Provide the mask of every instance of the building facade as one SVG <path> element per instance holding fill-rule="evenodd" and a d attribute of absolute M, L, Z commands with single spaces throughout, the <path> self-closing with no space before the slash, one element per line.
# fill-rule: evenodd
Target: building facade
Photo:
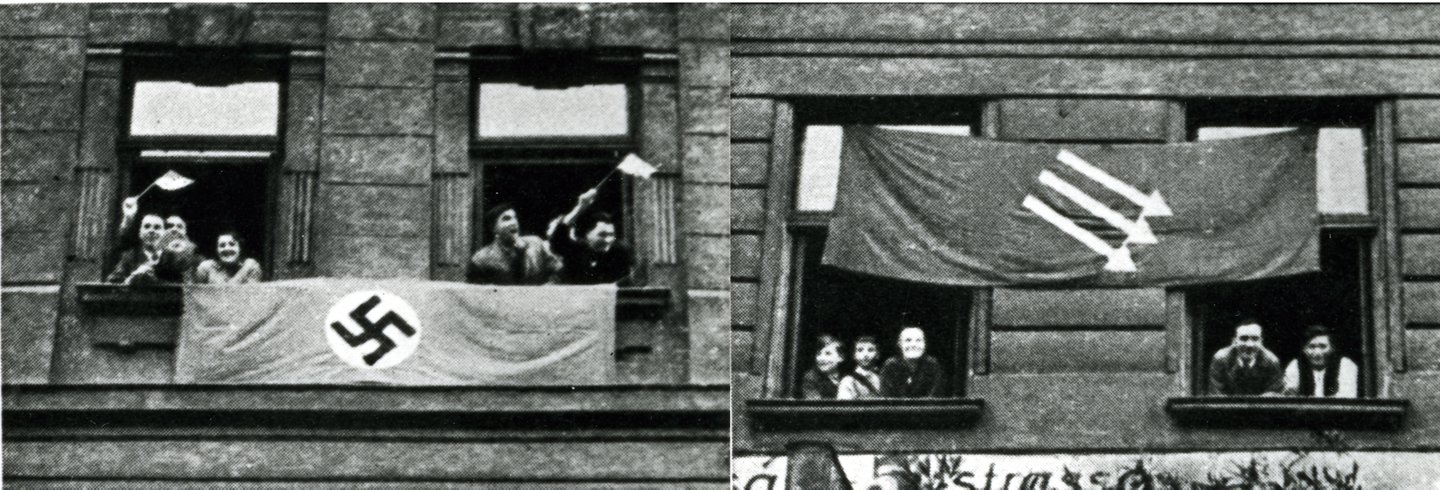
<path fill-rule="evenodd" d="M 1433 420 L 1437 384 L 1435 250 L 1436 101 L 1433 7 L 1389 5 L 743 5 L 730 8 L 732 43 L 732 227 L 734 488 L 807 488 L 910 484 L 925 488 L 1173 488 L 1218 488 L 1239 482 L 1301 488 L 1299 473 L 1356 475 L 1366 488 L 1429 488 L 1439 434 Z M 1060 145 L 1162 145 L 1254 135 L 1291 128 L 1318 128 L 1316 191 L 1322 272 L 1295 278 L 1168 288 L 945 288 L 838 272 L 820 264 L 835 206 L 841 126 L 880 125 L 996 140 Z M 1338 349 L 1360 366 L 1357 399 L 1209 398 L 1208 364 L 1217 350 L 1229 344 L 1240 315 L 1255 315 L 1265 327 L 1265 345 L 1285 361 L 1298 356 L 1305 324 L 1327 325 Z M 900 324 L 922 326 L 947 382 L 936 400 L 802 401 L 802 374 L 816 364 L 819 336 L 878 337 L 882 353 L 892 348 Z M 1336 475 L 1327 489 L 1355 483 Z M 1231 184 L 1265 177 L 1234 174 Z"/>
<path fill-rule="evenodd" d="M 702 5 L 238 4 L 49 4 L 0 6 L 0 89 L 4 176 L 4 476 L 7 483 L 149 488 L 184 485 L 394 487 L 475 483 L 502 488 L 686 487 L 723 485 L 728 462 L 729 52 L 725 19 L 718 7 Z M 660 168 L 650 180 L 606 178 L 600 205 L 616 216 L 619 235 L 640 257 L 633 284 L 618 291 L 613 384 L 579 387 L 398 387 L 342 385 L 181 385 L 174 383 L 181 302 L 178 289 L 133 289 L 103 284 L 112 263 L 122 198 L 148 192 L 146 199 L 172 199 L 145 186 L 166 170 L 180 170 L 205 191 L 167 202 L 190 210 L 191 237 L 213 241 L 221 224 L 203 213 L 228 212 L 271 281 L 306 278 L 463 280 L 469 255 L 488 239 L 482 213 L 501 200 L 515 203 L 533 234 L 630 152 Z"/>

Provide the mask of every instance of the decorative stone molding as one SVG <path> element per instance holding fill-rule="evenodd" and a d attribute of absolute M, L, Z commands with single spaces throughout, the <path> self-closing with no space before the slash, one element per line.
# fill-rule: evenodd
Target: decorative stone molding
<path fill-rule="evenodd" d="M 589 50 L 595 45 L 595 18 L 592 5 L 555 5 L 537 4 L 519 6 L 515 11 L 515 26 L 521 48 L 526 51 L 582 51 Z"/>
<path fill-rule="evenodd" d="M 167 9 L 166 18 L 170 34 L 174 42 L 180 46 L 232 46 L 240 44 L 246 37 L 255 18 L 252 6 L 245 4 L 174 4 Z"/>

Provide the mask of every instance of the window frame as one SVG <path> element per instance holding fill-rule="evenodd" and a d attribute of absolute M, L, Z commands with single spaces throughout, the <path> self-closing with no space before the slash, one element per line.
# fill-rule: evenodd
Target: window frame
<path fill-rule="evenodd" d="M 545 153 L 575 152 L 577 159 L 598 158 L 610 152 L 633 151 L 637 145 L 642 121 L 643 99 L 641 92 L 641 65 L 638 57 L 619 54 L 595 57 L 560 54 L 548 56 L 523 55 L 516 53 L 485 54 L 477 53 L 471 57 L 467 132 L 471 156 L 510 164 L 543 158 Z M 532 87 L 561 88 L 620 83 L 626 90 L 627 130 L 625 135 L 605 136 L 524 136 L 486 137 L 479 134 L 480 90 L 483 83 L 511 83 Z M 550 83 L 536 83 L 546 74 L 527 70 L 532 67 L 552 64 L 567 66 L 572 77 Z"/>
<path fill-rule="evenodd" d="M 947 396 L 927 399 L 885 398 L 859 402 L 851 400 L 800 400 L 800 381 L 805 354 L 799 351 L 804 344 L 801 313 L 805 281 L 804 252 L 811 242 L 827 233 L 834 210 L 800 210 L 799 203 L 805 134 L 808 127 L 820 125 L 890 125 L 969 126 L 973 138 L 990 138 L 984 130 L 986 101 L 974 98 L 944 97 L 866 97 L 809 100 L 796 103 L 791 148 L 790 188 L 786 190 L 789 200 L 785 203 L 784 226 L 790 249 L 782 274 L 787 277 L 789 304 L 785 305 L 785 346 L 779 396 L 773 403 L 760 403 L 751 410 L 768 408 L 792 411 L 803 406 L 824 411 L 830 408 L 852 410 L 865 414 L 905 414 L 910 417 L 921 406 L 939 399 L 942 411 L 954 416 L 955 409 L 966 414 L 983 410 L 983 402 L 966 398 L 971 384 L 970 380 L 979 350 L 974 337 L 978 322 L 988 322 L 988 295 L 985 288 L 965 288 L 965 310 L 956 312 L 960 320 L 949 346 L 951 362 L 946 366 Z M 960 419 L 972 421 L 967 415 Z"/>
<path fill-rule="evenodd" d="M 1198 141 L 1198 130 L 1203 127 L 1247 127 L 1251 120 L 1259 122 L 1252 127 L 1328 127 L 1336 119 L 1363 122 L 1359 126 L 1365 138 L 1366 213 L 1330 213 L 1315 211 L 1320 221 L 1319 234 L 1341 234 L 1359 238 L 1363 247 L 1357 279 L 1361 293 L 1357 344 L 1362 349 L 1357 364 L 1360 369 L 1357 399 L 1329 399 L 1343 411 L 1350 405 L 1363 406 L 1373 400 L 1389 400 L 1382 373 L 1390 364 L 1381 345 L 1392 326 L 1388 319 L 1386 294 L 1393 296 L 1399 283 L 1386 265 L 1391 259 L 1387 241 L 1393 241 L 1392 209 L 1386 204 L 1396 192 L 1396 183 L 1386 178 L 1387 154 L 1394 154 L 1393 117 L 1387 117 L 1389 101 L 1370 98 L 1292 98 L 1237 97 L 1233 98 L 1182 101 L 1186 142 Z M 1171 406 L 1183 406 L 1189 410 L 1206 410 L 1205 399 L 1234 399 L 1242 404 L 1257 405 L 1255 398 L 1213 397 L 1207 394 L 1208 363 L 1214 352 L 1205 345 L 1206 332 L 1191 296 L 1197 293 L 1196 288 L 1176 288 L 1184 303 L 1183 319 L 1190 360 L 1186 397 L 1171 399 Z M 1324 117 L 1307 116 L 1293 119 L 1258 117 L 1252 112 L 1276 114 L 1290 108 L 1329 104 L 1345 115 Z M 1252 111 L 1248 118 L 1243 115 L 1196 117 L 1196 111 L 1223 112 L 1227 106 L 1234 112 Z M 1281 397 L 1296 400 L 1309 397 Z"/>
<path fill-rule="evenodd" d="M 167 158 L 142 155 L 147 151 L 238 151 L 255 153 L 247 156 L 200 157 L 187 159 L 192 165 L 201 161 L 224 165 L 262 166 L 256 170 L 264 174 L 265 186 L 262 214 L 262 237 L 249 237 L 250 242 L 263 244 L 263 253 L 253 257 L 262 264 L 262 280 L 268 281 L 275 277 L 280 255 L 276 248 L 280 226 L 278 213 L 285 153 L 284 139 L 287 132 L 290 58 L 287 52 L 215 49 L 177 49 L 160 51 L 126 50 L 122 62 L 116 116 L 117 195 L 128 196 L 138 166 L 161 163 Z M 235 83 L 260 81 L 276 83 L 278 87 L 276 132 L 274 136 L 256 135 L 131 135 L 136 83 L 152 81 L 188 81 L 211 76 L 210 83 L 219 80 Z M 106 251 L 114 248 L 119 230 L 114 230 L 106 236 Z M 239 62 L 245 72 L 230 72 L 214 66 L 234 66 Z M 102 261 L 101 278 L 115 265 L 107 259 Z M 113 216 L 121 215 L 119 199 L 109 205 Z M 196 243 L 200 250 L 205 250 L 204 244 Z"/>
<path fill-rule="evenodd" d="M 617 164 L 624 156 L 640 149 L 643 101 L 640 54 L 627 51 L 532 53 L 505 50 L 496 52 L 476 51 L 469 56 L 467 134 L 469 167 L 475 178 L 472 188 L 472 216 L 483 217 L 486 207 L 485 185 L 489 178 L 488 168 L 510 168 L 527 166 L 578 167 L 594 167 Z M 484 83 L 513 83 L 532 87 L 542 80 L 552 82 L 542 86 L 558 88 L 600 84 L 622 84 L 626 91 L 627 130 L 625 135 L 605 136 L 546 136 L 484 137 L 479 134 L 480 88 Z M 622 241 L 636 242 L 637 232 L 634 183 L 623 178 L 620 182 L 620 213 L 617 234 Z M 470 235 L 471 251 L 476 250 L 488 241 L 489 225 L 482 219 L 476 219 Z M 570 77 L 557 82 L 543 78 L 548 73 L 528 70 L 539 66 L 566 66 L 562 72 Z"/>

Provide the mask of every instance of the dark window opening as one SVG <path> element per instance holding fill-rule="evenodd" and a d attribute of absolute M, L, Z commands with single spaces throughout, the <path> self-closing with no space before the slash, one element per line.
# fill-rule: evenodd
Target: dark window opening
<path fill-rule="evenodd" d="M 801 259 L 798 334 L 796 342 L 792 396 L 799 397 L 801 377 L 815 365 L 815 353 L 819 346 L 819 336 L 829 334 L 843 341 L 841 372 L 848 373 L 854 368 L 853 351 L 854 340 L 862 336 L 874 336 L 879 352 L 877 368 L 898 355 L 897 339 L 903 326 L 920 326 L 926 335 L 926 355 L 935 358 L 941 368 L 941 397 L 958 397 L 964 394 L 966 372 L 966 334 L 968 330 L 969 294 L 964 288 L 944 287 L 890 279 L 854 273 L 822 265 L 823 247 L 826 234 L 823 230 L 804 233 Z"/>
<path fill-rule="evenodd" d="M 1317 209 L 1329 227 L 1320 232 L 1321 271 L 1313 274 L 1240 283 L 1212 285 L 1187 289 L 1187 299 L 1196 337 L 1193 390 L 1198 396 L 1213 392 L 1208 375 L 1210 362 L 1217 351 L 1232 344 L 1237 322 L 1246 317 L 1255 318 L 1263 330 L 1263 346 L 1279 358 L 1282 371 L 1303 354 L 1307 327 L 1318 324 L 1329 329 L 1332 350 L 1356 364 L 1356 396 L 1364 397 L 1375 393 L 1369 313 L 1371 243 L 1378 223 L 1370 210 L 1369 156 L 1375 144 L 1374 101 L 1355 99 L 1283 98 L 1214 98 L 1187 102 L 1188 137 L 1192 140 L 1222 139 L 1304 128 L 1316 128 L 1319 136 L 1315 157 Z"/>
<path fill-rule="evenodd" d="M 197 246 L 197 253 L 208 258 L 216 258 L 216 240 L 221 232 L 231 229 L 239 233 L 244 241 L 242 256 L 256 259 L 263 264 L 267 256 L 266 237 L 266 199 L 268 188 L 265 162 L 234 163 L 190 162 L 165 163 L 142 160 L 133 165 L 127 196 L 137 195 L 158 178 L 172 170 L 194 180 L 193 184 L 179 190 L 166 192 L 151 189 L 142 200 L 141 214 L 149 210 L 179 214 L 187 223 L 189 237 Z"/>
<path fill-rule="evenodd" d="M 287 64 L 283 54 L 246 51 L 200 49 L 158 52 L 127 51 L 119 113 L 119 159 L 122 169 L 114 215 L 120 216 L 121 200 L 142 194 L 133 229 L 145 214 L 179 215 L 186 221 L 188 238 L 195 244 L 197 255 L 214 259 L 218 233 L 233 228 L 243 241 L 241 256 L 259 261 L 267 279 L 272 271 L 271 223 L 278 173 L 274 170 L 281 158 Z M 115 265 L 120 250 L 139 245 L 134 229 L 119 230 L 104 270 L 108 273 Z M 150 186 L 160 177 L 172 171 L 194 182 L 172 191 Z"/>
<path fill-rule="evenodd" d="M 513 205 L 520 224 L 522 235 L 548 236 L 550 221 L 567 213 L 573 208 L 579 195 L 598 184 L 608 175 L 614 166 L 606 164 L 584 165 L 493 165 L 483 168 L 482 201 L 489 207 L 505 202 Z M 609 213 L 618 220 L 623 210 L 623 193 L 622 176 L 613 173 L 605 181 L 591 210 Z M 488 243 L 493 233 L 493 223 L 480 223 L 480 232 L 484 238 L 480 243 Z M 617 221 L 617 235 L 625 240 L 623 223 Z"/>
<path fill-rule="evenodd" d="M 1247 317 L 1256 320 L 1263 329 L 1263 345 L 1279 358 L 1282 368 L 1302 355 L 1307 327 L 1319 324 L 1330 329 L 1333 349 L 1361 367 L 1358 379 L 1358 394 L 1363 397 L 1369 392 L 1365 369 L 1368 338 L 1365 278 L 1368 274 L 1369 234 L 1328 230 L 1321 235 L 1321 271 L 1317 273 L 1256 281 L 1199 287 L 1187 292 L 1187 298 L 1195 324 L 1200 349 L 1196 356 L 1204 361 L 1196 367 L 1196 395 L 1204 395 L 1210 388 L 1205 370 L 1212 356 L 1219 350 L 1231 344 L 1237 322 Z"/>
<path fill-rule="evenodd" d="M 898 339 L 905 326 L 919 326 L 925 335 L 925 355 L 939 363 L 939 398 L 962 398 L 968 376 L 967 350 L 971 296 L 967 289 L 923 284 L 855 273 L 821 265 L 830 214 L 836 199 L 844 125 L 875 125 L 900 130 L 972 136 L 981 134 L 982 101 L 968 98 L 942 97 L 851 97 L 797 101 L 796 106 L 796 170 L 794 203 L 790 223 L 795 235 L 796 253 L 790 265 L 794 296 L 789 374 L 791 397 L 802 397 L 803 376 L 815 366 L 821 335 L 835 336 L 843 343 L 841 373 L 850 373 L 854 368 L 855 340 L 863 336 L 874 337 L 879 355 L 876 370 L 882 371 L 885 361 L 901 357 Z"/>

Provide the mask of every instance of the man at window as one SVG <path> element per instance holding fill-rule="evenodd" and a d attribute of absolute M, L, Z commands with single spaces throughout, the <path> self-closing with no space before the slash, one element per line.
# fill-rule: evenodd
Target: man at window
<path fill-rule="evenodd" d="M 467 282 L 475 284 L 520 285 L 537 285 L 549 282 L 560 267 L 560 261 L 547 250 L 544 240 L 534 235 L 520 235 L 518 216 L 513 206 L 507 203 L 495 206 L 485 214 L 486 223 L 492 231 L 493 239 L 473 255 L 467 267 Z"/>
<path fill-rule="evenodd" d="M 1262 327 L 1254 319 L 1244 319 L 1237 325 L 1231 345 L 1216 352 L 1209 366 L 1209 389 L 1211 395 L 1246 396 L 1281 393 L 1283 388 L 1281 367 L 1277 356 L 1263 346 Z"/>
<path fill-rule="evenodd" d="M 121 252 L 114 268 L 107 278 L 107 282 L 130 284 L 154 279 L 154 268 L 159 263 L 162 252 L 162 239 L 164 231 L 164 219 L 157 213 L 147 213 L 141 218 L 137 236 L 139 242 Z M 138 209 L 128 206 L 123 208 L 127 216 L 121 223 L 129 223 Z"/>
<path fill-rule="evenodd" d="M 584 284 L 625 283 L 629 277 L 635 260 L 629 248 L 616 242 L 616 229 L 613 217 L 606 213 L 587 212 L 598 194 L 598 189 L 590 189 L 580 195 L 576 207 L 558 221 L 549 239 L 551 250 L 562 259 L 562 265 L 558 281 L 565 284 Z"/>
<path fill-rule="evenodd" d="M 1285 394 L 1289 396 L 1355 398 L 1357 394 L 1358 366 L 1348 358 L 1341 356 L 1333 349 L 1329 330 L 1319 325 L 1308 327 L 1305 335 L 1306 341 L 1302 355 L 1288 364 L 1284 374 Z"/>

